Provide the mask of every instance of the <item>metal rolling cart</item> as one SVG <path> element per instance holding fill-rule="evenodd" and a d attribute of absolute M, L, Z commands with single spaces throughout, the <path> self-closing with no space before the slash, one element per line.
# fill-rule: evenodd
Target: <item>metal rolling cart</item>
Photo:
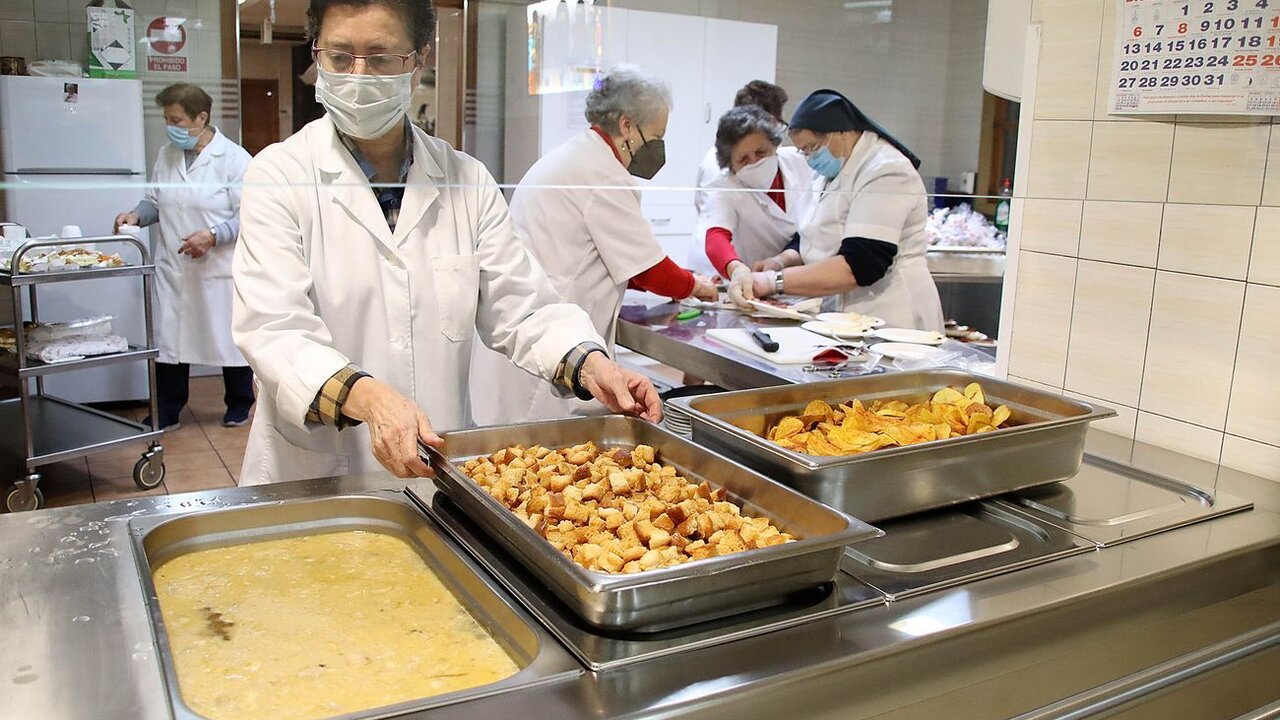
<path fill-rule="evenodd" d="M 147 246 L 135 237 L 118 235 L 75 239 L 76 246 L 124 244 L 138 248 L 142 264 L 108 268 L 91 268 L 21 274 L 21 259 L 36 249 L 67 244 L 65 239 L 35 240 L 24 243 L 13 253 L 10 271 L 0 273 L 0 284 L 11 290 L 13 327 L 16 341 L 16 353 L 0 353 L 0 384 L 17 388 L 17 397 L 0 401 L 0 456 L 18 459 L 19 475 L 5 497 L 7 509 L 12 512 L 39 509 L 44 499 L 38 487 L 40 466 L 84 456 L 134 442 L 151 441 L 132 471 L 135 484 L 144 490 L 158 486 L 164 479 L 162 432 L 158 427 L 154 337 L 152 313 L 152 288 L 154 269 Z M 125 352 L 54 363 L 47 363 L 27 358 L 23 325 L 24 293 L 30 306 L 31 322 L 39 322 L 38 287 L 50 283 L 129 276 L 141 277 L 144 296 L 145 347 L 130 346 Z M 147 362 L 151 426 L 142 425 L 88 406 L 46 394 L 43 379 L 47 375 L 71 372 L 102 365 L 140 361 Z"/>

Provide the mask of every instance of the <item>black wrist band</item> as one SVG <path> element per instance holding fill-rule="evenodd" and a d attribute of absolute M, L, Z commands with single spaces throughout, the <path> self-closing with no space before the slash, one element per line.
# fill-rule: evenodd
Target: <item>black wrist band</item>
<path fill-rule="evenodd" d="M 580 376 L 586 361 L 592 354 L 596 353 L 607 354 L 603 349 L 597 347 L 590 349 L 579 358 L 573 369 L 571 376 L 571 388 L 574 394 L 578 399 L 586 401 L 592 400 L 593 397 L 589 390 L 582 386 Z"/>

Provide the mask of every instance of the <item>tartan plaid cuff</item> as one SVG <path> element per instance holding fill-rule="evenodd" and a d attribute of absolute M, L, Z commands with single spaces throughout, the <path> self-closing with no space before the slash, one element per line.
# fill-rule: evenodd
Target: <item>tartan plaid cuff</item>
<path fill-rule="evenodd" d="M 349 427 L 359 425 L 360 421 L 349 418 L 342 414 L 342 409 L 355 382 L 363 377 L 369 377 L 368 373 L 363 372 L 355 364 L 349 364 L 333 375 L 325 382 L 313 402 L 307 414 L 306 421 L 336 427 L 340 430 Z"/>

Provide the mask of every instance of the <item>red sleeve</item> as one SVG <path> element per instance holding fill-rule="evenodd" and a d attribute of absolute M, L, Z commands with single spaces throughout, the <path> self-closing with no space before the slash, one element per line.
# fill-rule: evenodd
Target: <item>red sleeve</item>
<path fill-rule="evenodd" d="M 682 299 L 688 297 L 692 294 L 695 284 L 693 274 L 689 271 L 678 266 L 667 256 L 663 260 L 631 279 L 629 287 L 676 299 Z"/>
<path fill-rule="evenodd" d="M 729 278 L 727 267 L 731 261 L 737 260 L 741 261 L 732 243 L 732 233 L 727 229 L 720 227 L 714 227 L 707 230 L 705 244 L 707 257 L 723 278 Z"/>

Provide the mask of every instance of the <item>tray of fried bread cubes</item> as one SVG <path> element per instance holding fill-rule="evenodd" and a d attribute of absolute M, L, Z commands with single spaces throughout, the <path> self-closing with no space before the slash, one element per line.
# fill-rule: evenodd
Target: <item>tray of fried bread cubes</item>
<path fill-rule="evenodd" d="M 780 604 L 835 579 L 844 545 L 880 535 L 880 531 L 649 422 L 615 414 L 444 433 L 444 449 L 423 451 L 436 470 L 436 487 L 483 531 L 519 561 L 586 623 L 603 630 L 652 633 Z"/>

